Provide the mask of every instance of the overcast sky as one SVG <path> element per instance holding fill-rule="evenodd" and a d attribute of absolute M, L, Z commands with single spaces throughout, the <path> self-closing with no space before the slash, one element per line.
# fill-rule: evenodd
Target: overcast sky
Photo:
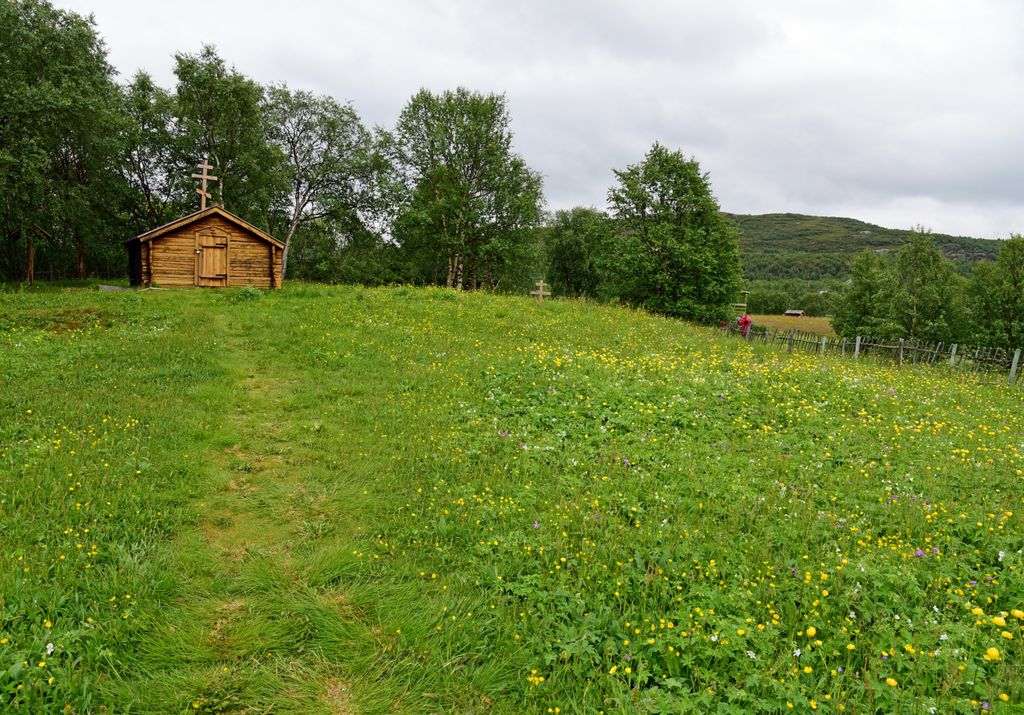
<path fill-rule="evenodd" d="M 173 53 L 198 51 L 203 43 L 214 44 L 227 62 L 261 83 L 277 81 L 351 102 L 366 124 L 392 127 L 402 107 L 421 86 L 437 92 L 458 86 L 507 94 L 517 151 L 543 176 L 549 209 L 586 205 L 604 208 L 613 169 L 640 161 L 654 140 L 694 156 L 708 173 L 723 210 L 735 213 L 789 212 L 853 217 L 897 229 L 921 224 L 938 232 L 999 239 L 1024 228 L 1024 3 L 1017 0 L 779 0 L 654 1 L 562 0 L 339 1 L 185 0 L 54 0 L 57 6 L 92 15 L 123 81 L 142 68 L 166 88 L 174 88 Z"/>

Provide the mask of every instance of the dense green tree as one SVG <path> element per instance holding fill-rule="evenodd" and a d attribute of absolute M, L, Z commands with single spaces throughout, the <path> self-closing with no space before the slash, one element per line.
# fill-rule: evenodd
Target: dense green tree
<path fill-rule="evenodd" d="M 184 174 L 179 157 L 181 152 L 174 132 L 175 96 L 156 85 L 148 74 L 139 71 L 123 90 L 122 104 L 125 120 L 122 150 L 119 166 L 123 179 L 131 192 L 124 202 L 125 210 L 130 218 L 134 234 L 139 234 L 194 209 L 196 204 L 188 174 Z"/>
<path fill-rule="evenodd" d="M 797 307 L 797 304 L 786 291 L 776 288 L 761 288 L 751 290 L 747 298 L 747 313 L 765 315 L 780 314 L 793 307 Z"/>
<path fill-rule="evenodd" d="M 268 89 L 265 111 L 269 141 L 285 156 L 284 171 L 290 190 L 278 197 L 274 212 L 285 220 L 278 235 L 285 244 L 282 261 L 282 272 L 287 271 L 289 248 L 299 227 L 330 217 L 334 219 L 333 228 L 354 223 L 357 233 L 361 228 L 360 213 L 370 209 L 373 179 L 372 138 L 351 106 L 339 104 L 332 98 L 303 91 L 291 91 L 283 84 Z"/>
<path fill-rule="evenodd" d="M 931 234 L 925 230 L 914 230 L 888 262 L 866 249 L 851 265 L 851 286 L 838 297 L 833 310 L 833 326 L 840 335 L 868 335 L 886 338 L 908 338 L 936 342 L 948 342 L 966 339 L 967 330 L 961 298 L 964 280 L 956 273 L 950 261 L 943 256 Z"/>
<path fill-rule="evenodd" d="M 917 228 L 895 254 L 891 266 L 891 277 L 883 289 L 882 297 L 889 307 L 891 320 L 901 327 L 902 334 L 913 339 L 948 342 L 964 334 L 963 307 L 961 300 L 963 280 L 955 271 L 950 261 L 943 256 L 933 236 L 927 231 Z"/>
<path fill-rule="evenodd" d="M 196 55 L 175 54 L 175 74 L 177 78 L 175 109 L 178 152 L 175 173 L 186 181 L 195 164 L 206 157 L 213 167 L 218 180 L 212 187 L 214 201 L 254 223 L 268 228 L 270 210 L 275 198 L 285 192 L 284 156 L 270 143 L 263 115 L 263 89 L 258 83 L 227 66 L 214 47 L 207 45 Z"/>
<path fill-rule="evenodd" d="M 504 95 L 483 95 L 463 88 L 436 95 L 424 89 L 413 96 L 401 113 L 390 145 L 398 184 L 403 190 L 401 209 L 392 230 L 411 269 L 411 279 L 461 288 L 495 287 L 527 266 L 533 230 L 541 218 L 541 180 L 512 149 L 510 119 Z"/>
<path fill-rule="evenodd" d="M 802 293 L 793 307 L 802 310 L 809 316 L 824 316 L 828 315 L 831 309 L 832 305 L 831 297 L 827 291 L 817 290 L 813 290 Z"/>
<path fill-rule="evenodd" d="M 1024 236 L 1014 235 L 1008 240 L 1001 243 L 996 262 L 982 262 L 975 266 L 969 285 L 969 312 L 975 341 L 982 344 L 1008 348 L 1024 347 Z"/>
<path fill-rule="evenodd" d="M 851 262 L 849 283 L 846 289 L 836 295 L 832 310 L 832 325 L 837 334 L 850 337 L 858 335 L 881 336 L 899 332 L 899 328 L 891 319 L 891 312 L 883 294 L 891 291 L 888 287 L 890 274 L 882 258 L 870 249 L 866 249 Z"/>
<path fill-rule="evenodd" d="M 1000 276 L 994 261 L 981 261 L 973 267 L 967 289 L 967 313 L 970 324 L 971 342 L 987 346 L 1008 347 L 1003 321 L 1002 302 L 999 297 L 1001 284 Z"/>
<path fill-rule="evenodd" d="M 558 210 L 549 223 L 544 237 L 548 268 L 546 273 L 556 294 L 580 297 L 603 297 L 607 289 L 608 263 L 612 259 L 614 232 L 614 227 L 607 214 L 594 208 L 576 207 L 570 210 Z"/>
<path fill-rule="evenodd" d="M 0 234 L 5 240 L 4 272 L 8 275 L 20 273 L 23 265 L 32 279 L 37 245 L 40 241 L 52 267 L 56 262 L 72 266 L 78 276 L 86 274 L 88 257 L 109 257 L 111 217 L 106 210 L 118 193 L 117 176 L 111 169 L 119 128 L 117 90 L 104 48 L 91 20 L 37 0 L 0 0 L 0 213 Z"/>
<path fill-rule="evenodd" d="M 619 183 L 609 191 L 609 204 L 622 225 L 617 244 L 619 283 L 622 297 L 655 311 L 703 322 L 716 321 L 727 317 L 739 289 L 740 271 L 736 233 L 722 215 L 712 193 L 708 175 L 702 172 L 697 161 L 655 143 L 641 163 L 614 172 Z"/>
<path fill-rule="evenodd" d="M 396 268 L 397 256 L 397 246 L 386 241 L 378 234 L 364 227 L 355 231 L 351 225 L 340 225 L 329 216 L 309 223 L 294 236 L 292 248 L 292 276 L 299 279 L 331 283 L 378 285 L 397 282 L 400 278 Z"/>

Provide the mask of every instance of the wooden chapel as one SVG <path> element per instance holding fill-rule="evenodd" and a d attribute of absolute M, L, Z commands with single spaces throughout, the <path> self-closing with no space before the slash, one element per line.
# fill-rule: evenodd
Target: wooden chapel
<path fill-rule="evenodd" d="M 211 197 L 207 190 L 207 181 L 218 179 L 206 173 L 212 166 L 205 162 L 198 165 L 202 172 L 191 176 L 202 181 L 202 187 L 196 190 L 200 197 L 200 210 L 130 239 L 124 243 L 128 249 L 130 282 L 132 286 L 151 287 L 225 287 L 252 286 L 264 288 L 280 288 L 282 281 L 282 255 L 285 244 L 217 205 L 206 207 L 206 199 Z"/>

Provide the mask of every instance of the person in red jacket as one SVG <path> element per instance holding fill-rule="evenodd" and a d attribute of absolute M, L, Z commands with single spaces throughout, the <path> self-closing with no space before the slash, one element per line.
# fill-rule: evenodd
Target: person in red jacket
<path fill-rule="evenodd" d="M 746 337 L 749 331 L 752 321 L 748 314 L 746 312 L 737 320 L 742 336 Z"/>

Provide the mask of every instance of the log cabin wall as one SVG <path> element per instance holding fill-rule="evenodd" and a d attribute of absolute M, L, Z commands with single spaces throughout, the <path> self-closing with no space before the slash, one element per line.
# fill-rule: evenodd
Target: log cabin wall
<path fill-rule="evenodd" d="M 281 249 L 240 226 L 217 215 L 212 215 L 173 230 L 143 243 L 142 255 L 143 285 L 154 285 L 163 287 L 192 286 L 197 283 L 196 232 L 210 229 L 228 234 L 226 286 L 251 286 L 265 288 L 277 288 L 281 286 Z"/>

